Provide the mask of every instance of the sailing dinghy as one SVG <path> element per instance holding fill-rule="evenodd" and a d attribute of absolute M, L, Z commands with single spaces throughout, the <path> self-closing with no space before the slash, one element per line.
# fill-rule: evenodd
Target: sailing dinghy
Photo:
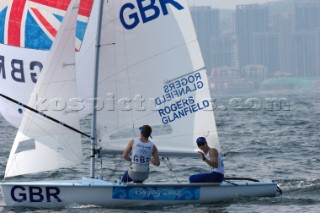
<path fill-rule="evenodd" d="M 147 182 L 142 184 L 109 182 L 95 178 L 95 157 L 99 152 L 98 144 L 102 144 L 110 151 L 120 151 L 142 124 L 149 124 L 154 128 L 153 141 L 163 153 L 170 155 L 186 155 L 193 154 L 195 149 L 195 139 L 200 136 L 205 136 L 210 146 L 220 150 L 219 142 L 213 113 L 210 109 L 210 96 L 206 72 L 192 23 L 189 9 L 186 0 L 156 0 L 149 1 L 138 0 L 100 1 L 94 2 L 94 8 L 100 9 L 97 24 L 98 31 L 96 45 L 96 59 L 94 103 L 92 118 L 92 130 L 90 136 L 79 131 L 79 114 L 75 111 L 68 111 L 64 108 L 35 114 L 35 100 L 30 99 L 28 105 L 30 111 L 25 112 L 8 160 L 4 179 L 12 177 L 69 167 L 79 164 L 82 159 L 81 134 L 91 139 L 91 168 L 90 177 L 77 180 L 58 180 L 26 182 L 2 181 L 1 186 L 6 206 L 18 206 L 48 208 L 65 207 L 77 205 L 92 205 L 114 207 L 184 204 L 189 203 L 210 203 L 228 200 L 236 196 L 275 196 L 277 192 L 277 184 L 273 182 L 252 182 L 248 181 L 232 182 L 227 180 L 221 183 L 157 183 Z M 75 24 L 79 0 L 72 0 L 49 54 L 45 69 L 41 75 L 34 89 L 34 93 L 44 98 L 51 99 L 58 98 L 66 100 L 77 96 L 77 81 L 74 46 L 75 40 Z M 98 97 L 104 100 L 110 92 L 118 99 L 135 97 L 152 98 L 153 109 L 145 109 L 140 106 L 139 110 L 128 110 L 129 99 L 125 99 L 124 109 L 97 108 Z"/>

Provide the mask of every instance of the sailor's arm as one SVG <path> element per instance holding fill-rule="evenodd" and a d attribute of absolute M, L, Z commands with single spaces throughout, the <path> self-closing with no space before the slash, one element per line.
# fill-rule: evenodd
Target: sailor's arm
<path fill-rule="evenodd" d="M 131 157 L 129 156 L 131 152 L 133 146 L 134 140 L 131 140 L 128 144 L 124 151 L 122 155 L 122 159 L 123 158 L 128 161 L 131 161 Z"/>
<path fill-rule="evenodd" d="M 150 163 L 156 166 L 159 166 L 160 165 L 160 161 L 157 148 L 156 146 L 153 146 L 153 158 L 150 159 Z"/>
<path fill-rule="evenodd" d="M 218 166 L 218 153 L 216 149 L 212 149 L 212 147 L 209 151 L 209 154 L 211 158 L 211 160 L 210 160 L 206 158 L 204 158 L 204 162 L 205 162 L 209 165 L 215 168 L 219 167 Z"/>

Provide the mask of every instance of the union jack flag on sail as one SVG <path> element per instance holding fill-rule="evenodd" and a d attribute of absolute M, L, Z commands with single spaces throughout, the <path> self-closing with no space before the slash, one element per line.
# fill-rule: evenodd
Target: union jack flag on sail
<path fill-rule="evenodd" d="M 35 49 L 46 50 L 50 49 L 51 46 L 71 0 L 0 0 L 0 43 L 15 46 Z M 77 41 L 76 48 L 80 49 L 92 7 L 93 0 L 81 0 L 79 11 L 77 26 Z"/>

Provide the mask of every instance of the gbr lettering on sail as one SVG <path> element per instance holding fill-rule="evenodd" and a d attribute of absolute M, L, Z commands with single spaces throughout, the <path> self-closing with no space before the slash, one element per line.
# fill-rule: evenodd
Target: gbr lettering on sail
<path fill-rule="evenodd" d="M 136 0 L 137 5 L 133 5 L 135 4 L 129 2 L 123 5 L 120 10 L 120 20 L 123 26 L 128 30 L 134 29 L 136 27 L 140 24 L 144 24 L 151 21 L 155 20 L 161 16 L 161 15 L 165 16 L 169 14 L 168 9 L 169 6 L 178 10 L 180 10 L 184 9 L 182 5 L 178 3 L 178 0 Z"/>
<path fill-rule="evenodd" d="M 16 58 L 10 58 L 11 54 L 7 54 L 5 55 L 0 55 L 0 79 L 6 80 L 7 79 L 11 79 L 15 82 L 20 83 L 25 83 L 27 82 L 36 83 L 38 74 L 40 73 L 43 68 L 43 63 L 37 60 L 31 61 L 26 62 L 28 61 L 26 59 Z"/>

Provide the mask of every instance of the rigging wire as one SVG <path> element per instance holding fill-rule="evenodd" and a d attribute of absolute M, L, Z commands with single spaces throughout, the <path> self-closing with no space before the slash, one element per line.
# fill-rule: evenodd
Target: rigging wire
<path fill-rule="evenodd" d="M 31 111 L 41 116 L 58 124 L 71 130 L 89 138 L 91 138 L 93 137 L 79 130 L 72 127 L 67 124 L 60 121 L 37 110 L 33 108 L 21 103 L 18 101 L 0 93 L 0 96 L 6 99 Z"/>
<path fill-rule="evenodd" d="M 173 175 L 176 179 L 177 183 L 179 183 L 180 182 L 177 177 L 174 171 L 173 172 L 173 167 L 170 161 L 169 157 L 162 157 L 162 160 L 164 160 L 166 165 L 168 168 L 172 176 Z"/>

